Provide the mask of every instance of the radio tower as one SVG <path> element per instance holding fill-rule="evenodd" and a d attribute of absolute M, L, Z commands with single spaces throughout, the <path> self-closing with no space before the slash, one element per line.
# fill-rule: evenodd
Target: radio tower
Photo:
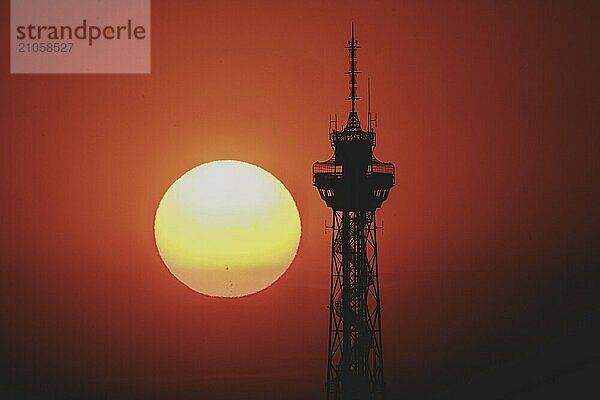
<path fill-rule="evenodd" d="M 381 332 L 381 307 L 378 277 L 377 239 L 376 209 L 382 205 L 394 184 L 394 164 L 380 162 L 373 154 L 376 136 L 372 126 L 377 120 L 371 118 L 369 93 L 367 131 L 363 130 L 355 107 L 357 99 L 357 56 L 358 42 L 354 36 L 354 23 L 351 38 L 348 42 L 349 58 L 349 79 L 351 108 L 346 125 L 337 130 L 337 117 L 330 120 L 329 138 L 334 154 L 328 161 L 313 163 L 313 181 L 321 197 L 332 210 L 332 239 L 329 320 L 328 360 L 327 373 L 327 400 L 372 400 L 384 398 L 383 363 Z"/>

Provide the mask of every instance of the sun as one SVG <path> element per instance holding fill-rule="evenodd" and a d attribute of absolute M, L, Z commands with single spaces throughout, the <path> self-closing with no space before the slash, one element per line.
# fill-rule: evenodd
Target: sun
<path fill-rule="evenodd" d="M 255 293 L 271 285 L 286 271 L 296 255 L 301 233 L 301 225 L 298 210 L 291 194 L 279 180 L 267 171 L 259 167 L 245 162 L 230 160 L 219 160 L 197 166 L 184 174 L 169 187 L 159 204 L 155 217 L 154 228 L 156 244 L 162 259 L 173 275 L 192 289 L 205 295 L 223 297 L 238 297 Z"/>

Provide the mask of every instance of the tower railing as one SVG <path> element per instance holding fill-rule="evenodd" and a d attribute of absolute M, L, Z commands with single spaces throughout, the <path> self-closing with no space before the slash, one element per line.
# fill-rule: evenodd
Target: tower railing
<path fill-rule="evenodd" d="M 343 176 L 343 166 L 332 162 L 315 162 L 312 169 L 313 175 L 313 184 L 316 183 L 317 175 L 325 175 L 333 179 L 341 179 Z M 392 183 L 395 183 L 395 166 L 391 163 L 376 162 L 367 165 L 366 175 L 367 177 L 375 174 L 388 175 L 392 175 Z"/>
<path fill-rule="evenodd" d="M 356 141 L 366 141 L 370 143 L 373 148 L 376 144 L 376 136 L 375 132 L 355 131 L 338 131 L 332 130 L 329 135 L 330 142 L 333 147 L 337 142 Z"/>

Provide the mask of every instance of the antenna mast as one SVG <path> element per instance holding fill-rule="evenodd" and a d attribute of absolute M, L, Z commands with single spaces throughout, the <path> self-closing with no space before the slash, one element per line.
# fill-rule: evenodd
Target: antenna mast
<path fill-rule="evenodd" d="M 375 113 L 375 117 L 373 118 L 372 119 L 371 105 L 371 90 L 370 79 L 369 77 L 367 81 L 368 87 L 368 97 L 367 101 L 368 105 L 368 132 L 373 132 L 373 127 L 377 128 L 377 113 Z"/>
<path fill-rule="evenodd" d="M 356 100 L 361 99 L 357 95 L 357 80 L 356 75 L 361 72 L 357 70 L 357 59 L 356 61 L 357 49 L 361 47 L 358 44 L 358 40 L 355 39 L 354 26 L 354 22 L 352 22 L 351 29 L 351 39 L 348 43 L 347 49 L 349 50 L 349 70 L 347 73 L 349 76 L 350 96 L 346 99 L 351 101 L 351 112 L 354 113 Z"/>
<path fill-rule="evenodd" d="M 371 112 L 371 93 L 370 82 L 370 78 L 367 79 L 368 93 L 368 97 L 367 101 L 368 107 L 368 131 L 371 132 L 373 131 L 372 127 Z"/>

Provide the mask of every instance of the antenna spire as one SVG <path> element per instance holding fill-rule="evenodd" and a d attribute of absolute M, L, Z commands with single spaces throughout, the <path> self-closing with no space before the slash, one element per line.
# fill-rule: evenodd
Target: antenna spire
<path fill-rule="evenodd" d="M 357 70 L 357 49 L 361 47 L 358 44 L 358 40 L 355 39 L 354 22 L 351 23 L 351 41 L 349 39 L 347 48 L 349 52 L 349 69 L 347 73 L 349 76 L 349 80 L 350 96 L 346 99 L 351 101 L 351 111 L 348 119 L 347 128 L 349 130 L 360 130 L 360 122 L 356 110 L 356 101 L 360 99 L 357 95 L 357 74 L 361 72 Z"/>
<path fill-rule="evenodd" d="M 355 113 L 355 106 L 356 100 L 361 99 L 357 95 L 357 80 L 356 75 L 360 73 L 357 69 L 357 49 L 361 47 L 358 44 L 358 40 L 355 39 L 354 22 L 352 22 L 351 27 L 351 39 L 348 43 L 347 49 L 349 50 L 349 70 L 347 73 L 349 77 L 350 95 L 348 100 L 351 100 L 351 111 Z"/>

